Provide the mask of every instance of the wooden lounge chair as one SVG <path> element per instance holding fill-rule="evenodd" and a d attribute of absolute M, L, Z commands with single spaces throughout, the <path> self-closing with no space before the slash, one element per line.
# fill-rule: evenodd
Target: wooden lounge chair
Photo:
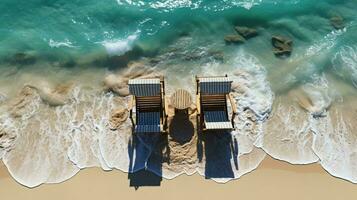
<path fill-rule="evenodd" d="M 163 132 L 166 128 L 166 120 L 165 103 L 164 80 L 156 79 L 135 79 L 129 80 L 129 90 L 132 95 L 129 107 L 130 109 L 130 117 L 133 123 L 134 131 L 136 133 L 154 133 Z M 135 121 L 133 116 L 133 111 L 135 106 Z"/>
<path fill-rule="evenodd" d="M 199 126 L 201 130 L 230 130 L 234 129 L 234 118 L 237 112 L 236 105 L 234 100 L 231 94 L 231 85 L 232 81 L 227 76 L 213 77 L 196 77 L 197 87 L 197 107 L 198 113 L 197 118 Z M 228 111 L 228 106 L 227 101 L 231 103 L 232 114 L 230 117 Z"/>

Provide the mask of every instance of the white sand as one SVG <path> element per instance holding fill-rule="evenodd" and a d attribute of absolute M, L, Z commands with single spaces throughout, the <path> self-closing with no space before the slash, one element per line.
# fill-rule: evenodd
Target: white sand
<path fill-rule="evenodd" d="M 1 199 L 34 199 L 38 200 L 45 199 L 61 200 L 70 199 L 118 199 L 133 199 L 158 200 L 163 199 L 167 200 L 176 199 L 220 199 L 223 197 L 226 199 L 280 199 L 299 200 L 318 199 L 331 200 L 338 199 L 351 200 L 356 198 L 357 194 L 357 186 L 349 182 L 329 176 L 318 164 L 301 166 L 293 165 L 267 158 L 258 169 L 238 180 L 231 181 L 226 184 L 219 184 L 204 178 L 198 175 L 189 176 L 183 175 L 173 180 L 162 180 L 161 186 L 145 187 L 141 187 L 137 190 L 129 185 L 128 175 L 119 171 L 104 172 L 98 168 L 85 169 L 73 178 L 61 184 L 46 184 L 33 189 L 29 189 L 15 182 L 9 175 L 2 165 L 0 172 L 0 193 Z"/>

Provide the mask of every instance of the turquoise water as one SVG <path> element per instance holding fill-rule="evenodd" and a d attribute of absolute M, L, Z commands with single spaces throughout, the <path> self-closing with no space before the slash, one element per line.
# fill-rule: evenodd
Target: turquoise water
<path fill-rule="evenodd" d="M 215 34 L 218 40 L 230 29 L 229 24 L 239 24 L 249 26 L 257 26 L 284 33 L 288 33 L 298 40 L 297 44 L 319 40 L 332 30 L 327 19 L 334 14 L 342 15 L 347 24 L 355 22 L 356 18 L 354 10 L 357 1 L 319 1 L 318 3 L 305 0 L 283 1 L 191 1 L 187 0 L 173 1 L 117 1 L 113 0 L 97 1 L 36 1 L 32 0 L 20 2 L 8 0 L 4 0 L 0 6 L 2 13 L 0 17 L 1 55 L 5 56 L 13 53 L 27 51 L 35 51 L 41 55 L 55 55 L 68 54 L 75 56 L 103 50 L 101 43 L 108 41 L 115 41 L 122 40 L 135 33 L 139 35 L 135 43 L 150 46 L 150 50 L 161 47 L 175 40 L 180 34 L 196 32 L 202 38 Z M 340 45 L 356 42 L 354 29 L 341 40 Z"/>
<path fill-rule="evenodd" d="M 159 73 L 165 75 L 168 96 L 178 87 L 184 88 L 195 94 L 194 75 L 227 75 L 234 79 L 234 94 L 238 104 L 239 112 L 236 122 L 237 130 L 230 135 L 239 142 L 239 170 L 230 169 L 232 177 L 213 177 L 222 182 L 239 177 L 255 169 L 266 155 L 295 164 L 320 163 L 330 174 L 356 183 L 357 138 L 355 129 L 357 113 L 357 0 L 328 0 L 322 1 L 300 0 L 220 0 L 163 0 L 157 1 L 111 0 L 96 1 L 92 0 L 31 0 L 25 1 L 2 0 L 0 10 L 0 136 L 0 156 L 14 178 L 22 184 L 31 187 L 44 183 L 59 183 L 71 177 L 83 168 L 97 166 L 105 170 L 118 169 L 128 172 L 131 137 L 129 119 L 116 131 L 111 130 L 109 123 L 112 111 L 126 104 L 127 78 L 144 77 Z M 173 147 L 171 164 L 160 163 L 161 170 L 149 165 L 148 169 L 166 178 L 173 178 L 182 173 L 196 173 L 205 174 L 206 162 L 196 162 L 196 153 L 189 152 L 196 147 L 196 141 L 186 145 Z M 226 44 L 224 40 L 225 35 L 236 34 L 235 26 L 247 26 L 256 30 L 259 34 L 241 44 Z M 273 54 L 272 39 L 273 35 L 282 35 L 293 40 L 291 56 L 278 57 Z M 342 27 L 335 28 L 331 23 L 332 18 L 342 19 Z M 109 77 L 114 77 L 114 83 L 103 86 Z M 109 85 L 116 94 L 102 90 Z M 183 156 L 186 162 L 179 162 Z"/>
<path fill-rule="evenodd" d="M 6 62 L 14 63 L 14 58 L 17 53 L 26 53 L 35 56 L 37 61 L 43 60 L 50 62 L 60 61 L 64 67 L 78 65 L 77 61 L 81 59 L 99 67 L 116 68 L 122 64 L 109 61 L 107 56 L 120 55 L 134 48 L 134 59 L 143 56 L 154 56 L 184 35 L 189 35 L 193 38 L 191 47 L 185 47 L 193 49 L 201 46 L 225 52 L 229 55 L 235 48 L 224 46 L 223 37 L 228 34 L 234 33 L 233 25 L 241 25 L 260 29 L 260 37 L 250 41 L 240 47 L 252 53 L 259 58 L 266 59 L 267 65 L 286 65 L 278 59 L 274 60 L 271 53 L 270 36 L 276 34 L 283 34 L 293 39 L 294 45 L 293 57 L 300 57 L 303 61 L 302 55 L 309 47 L 323 43 L 334 43 L 330 49 L 322 48 L 320 54 L 324 54 L 324 58 L 307 58 L 318 65 L 316 71 L 325 71 L 331 68 L 331 58 L 345 46 L 354 46 L 357 42 L 355 35 L 357 31 L 355 9 L 357 5 L 356 1 L 342 1 L 334 0 L 314 2 L 306 0 L 282 1 L 253 0 L 237 1 L 192 1 L 188 0 L 172 1 L 127 1 L 123 0 L 89 1 L 27 1 L 21 2 L 6 0 L 0 5 L 2 13 L 0 17 L 0 37 L 1 41 L 0 54 L 0 59 Z M 339 37 L 331 38 L 326 38 L 334 29 L 328 20 L 335 15 L 343 17 L 346 30 Z M 343 69 L 341 73 L 352 73 Z"/>

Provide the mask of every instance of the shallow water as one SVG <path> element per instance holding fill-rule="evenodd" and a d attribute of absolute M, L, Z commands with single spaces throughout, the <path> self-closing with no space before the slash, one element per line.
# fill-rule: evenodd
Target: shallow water
<path fill-rule="evenodd" d="M 0 6 L 0 41 L 0 156 L 14 178 L 22 184 L 31 187 L 44 183 L 57 183 L 70 178 L 83 168 L 96 166 L 106 170 L 117 169 L 130 172 L 146 168 L 166 178 L 173 178 L 183 173 L 197 173 L 220 182 L 237 178 L 255 169 L 267 153 L 277 159 L 296 164 L 320 163 L 331 175 L 357 183 L 356 164 L 356 146 L 357 92 L 357 28 L 356 1 L 325 0 L 317 3 L 305 0 L 295 1 L 246 0 L 238 1 L 195 1 L 185 0 L 145 1 L 109 0 L 101 2 L 91 1 L 39 1 L 33 0 L 20 3 L 6 0 Z M 110 122 L 113 111 L 127 106 L 126 81 L 130 78 L 150 76 L 162 73 L 166 79 L 166 92 L 168 96 L 177 88 L 183 88 L 195 94 L 194 75 L 220 75 L 227 74 L 234 79 L 233 93 L 237 102 L 239 114 L 235 120 L 237 129 L 226 136 L 203 138 L 201 146 L 196 144 L 201 140 L 195 134 L 183 144 L 179 144 L 170 136 L 162 141 L 168 140 L 168 144 L 131 136 L 131 124 L 129 118 L 115 131 Z M 272 35 L 282 35 L 293 40 L 292 54 L 287 59 L 273 56 L 271 40 Z M 258 36 L 248 39 L 242 44 L 227 45 L 222 38 L 229 34 L 236 34 L 234 29 L 236 25 L 252 27 L 258 31 Z M 329 20 L 337 16 L 343 18 L 343 29 L 334 29 Z M 172 150 L 170 155 L 160 155 L 168 149 Z"/>

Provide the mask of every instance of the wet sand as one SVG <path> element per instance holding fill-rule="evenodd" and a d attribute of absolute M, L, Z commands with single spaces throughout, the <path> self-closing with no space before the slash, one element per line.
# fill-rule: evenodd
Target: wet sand
<path fill-rule="evenodd" d="M 355 199 L 357 195 L 357 186 L 347 181 L 335 178 L 326 173 L 321 166 L 317 164 L 307 165 L 292 165 L 267 157 L 261 164 L 258 169 L 240 179 L 231 181 L 225 184 L 218 184 L 211 180 L 207 180 L 196 174 L 192 176 L 183 175 L 173 180 L 161 180 L 156 177 L 152 176 L 141 183 L 155 186 L 145 186 L 137 188 L 130 186 L 133 182 L 133 178 L 129 179 L 128 174 L 117 171 L 105 172 L 98 168 L 85 169 L 71 179 L 59 184 L 48 184 L 42 185 L 33 189 L 29 189 L 19 184 L 13 179 L 9 175 L 5 167 L 1 163 L 0 172 L 0 196 L 4 199 L 34 199 L 38 200 L 45 199 L 88 199 L 117 199 L 121 198 L 128 199 L 144 199 L 148 200 L 153 199 L 157 200 L 162 199 L 182 199 L 186 198 L 195 199 L 219 199 L 223 197 L 230 199 L 287 199 L 292 200 L 321 199 L 329 200 L 330 199 Z"/>

